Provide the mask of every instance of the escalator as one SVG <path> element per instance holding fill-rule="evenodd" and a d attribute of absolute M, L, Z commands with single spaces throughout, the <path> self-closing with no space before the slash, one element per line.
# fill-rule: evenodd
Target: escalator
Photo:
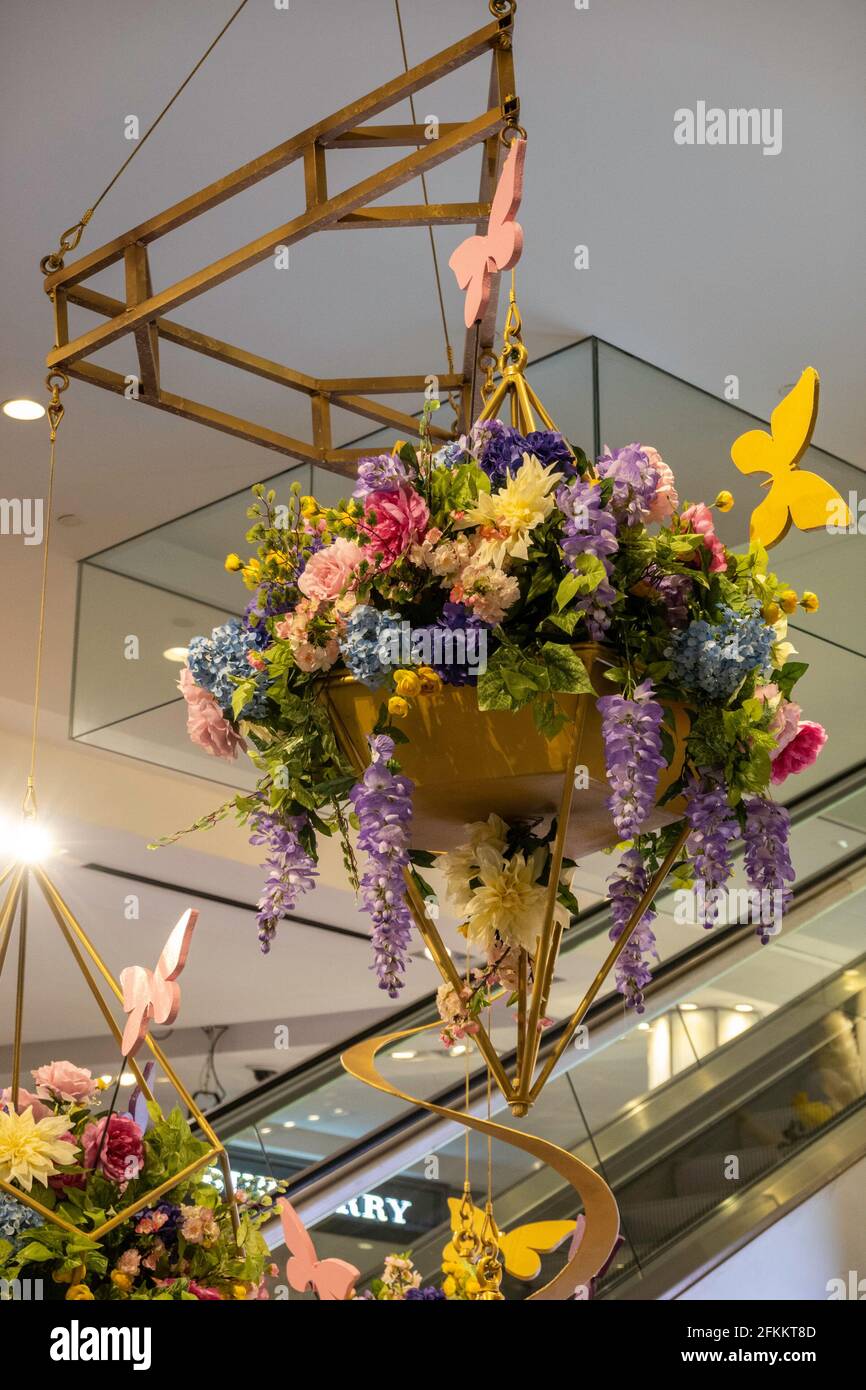
<path fill-rule="evenodd" d="M 551 1139 L 601 1171 L 618 1199 L 623 1242 L 594 1295 L 605 1298 L 661 1298 L 675 1296 L 866 1153 L 866 913 L 866 769 L 793 804 L 795 863 L 798 843 L 813 871 L 800 881 L 783 933 L 766 948 L 757 947 L 752 928 L 735 923 L 706 934 L 659 966 L 643 1021 L 626 1015 L 618 995 L 599 999 L 589 1014 L 586 1045 L 566 1052 L 528 1119 L 517 1121 L 501 1108 L 495 1119 Z M 366 1279 L 377 1276 L 385 1254 L 409 1249 L 424 1278 L 436 1278 L 449 1230 L 448 1199 L 461 1191 L 464 1168 L 464 1129 L 351 1082 L 338 1067 L 341 1046 L 210 1115 L 227 1144 L 233 1167 L 247 1186 L 289 1180 L 289 1196 L 315 1231 L 319 1257 L 338 1254 L 357 1263 Z M 511 1147 L 497 1144 L 495 1206 L 498 1224 L 511 1234 L 540 1221 L 575 1219 L 576 1195 L 553 1173 Z M 446 1087 L 435 1032 L 414 1050 L 385 1056 L 381 1069 L 409 1093 L 461 1108 L 468 1070 L 470 1105 L 480 1113 L 486 1105 L 486 1088 L 469 1055 Z M 528 1285 L 506 1274 L 503 1290 L 512 1300 L 524 1297 L 564 1264 L 563 1249 L 542 1256 L 538 1278 Z M 571 937 L 575 960 L 607 931 L 606 912 L 598 910 Z M 389 1031 L 431 1021 L 429 1001 L 388 1020 Z M 480 1141 L 473 1141 L 469 1165 L 475 1190 L 481 1191 L 485 1160 Z M 557 1042 L 556 1024 L 543 1038 L 542 1055 Z"/>

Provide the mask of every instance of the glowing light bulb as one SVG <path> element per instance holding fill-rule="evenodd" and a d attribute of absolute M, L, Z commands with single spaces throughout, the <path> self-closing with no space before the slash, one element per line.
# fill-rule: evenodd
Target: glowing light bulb
<path fill-rule="evenodd" d="M 12 858 L 15 862 L 38 863 L 49 857 L 53 850 L 53 841 L 46 830 L 30 817 L 17 821 L 7 820 L 0 825 L 0 858 Z"/>

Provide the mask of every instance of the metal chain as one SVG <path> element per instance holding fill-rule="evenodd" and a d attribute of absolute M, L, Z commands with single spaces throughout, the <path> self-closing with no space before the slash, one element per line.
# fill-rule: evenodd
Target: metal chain
<path fill-rule="evenodd" d="M 43 257 L 39 263 L 44 276 L 63 269 L 65 255 L 77 248 L 86 227 L 99 206 L 186 87 L 202 66 L 218 43 L 247 4 L 249 0 L 241 0 L 241 2 L 141 138 L 96 200 L 85 212 L 79 221 L 61 234 L 57 251 Z"/>

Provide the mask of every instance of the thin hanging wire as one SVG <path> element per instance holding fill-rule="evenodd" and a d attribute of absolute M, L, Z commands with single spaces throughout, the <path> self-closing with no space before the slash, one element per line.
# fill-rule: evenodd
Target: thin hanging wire
<path fill-rule="evenodd" d="M 214 49 L 247 4 L 249 0 L 242 0 L 186 77 L 134 147 L 128 156 L 94 202 L 85 212 L 79 221 L 61 235 L 58 251 L 42 259 L 42 268 L 45 273 L 51 273 L 62 268 L 64 254 L 76 248 L 86 227 L 97 209 L 184 90 L 201 68 Z"/>
<path fill-rule="evenodd" d="M 29 768 L 23 810 L 26 816 L 36 815 L 35 778 L 41 698 L 42 663 L 43 659 L 49 558 L 56 472 L 56 436 L 64 411 L 60 399 L 60 391 L 65 390 L 69 383 L 64 373 L 51 373 L 47 380 L 53 396 L 47 410 L 50 432 L 49 468 L 46 501 L 47 513 L 44 532 L 39 609 L 38 616 Z"/>
<path fill-rule="evenodd" d="M 454 355 L 448 329 L 438 255 L 432 226 L 427 227 L 429 237 L 436 289 L 449 373 L 453 374 L 455 370 Z M 409 65 L 400 4 L 400 0 L 394 0 L 403 62 L 405 72 L 409 72 Z M 423 172 L 420 177 L 425 206 L 430 206 L 426 177 Z M 418 124 L 413 94 L 409 94 L 408 100 L 413 124 Z M 449 399 L 456 414 L 457 408 L 449 391 Z"/>

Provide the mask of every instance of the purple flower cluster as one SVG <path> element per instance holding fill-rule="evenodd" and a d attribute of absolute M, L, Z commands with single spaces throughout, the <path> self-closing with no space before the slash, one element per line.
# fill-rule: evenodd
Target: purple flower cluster
<path fill-rule="evenodd" d="M 639 832 L 654 806 L 659 773 L 666 764 L 662 752 L 660 731 L 663 715 L 661 707 L 652 699 L 653 687 L 648 680 L 636 687 L 632 700 L 619 695 L 604 696 L 596 702 L 602 718 L 602 729 L 607 777 L 612 790 L 608 803 L 616 830 L 623 839 L 631 838 Z"/>
<path fill-rule="evenodd" d="M 357 480 L 353 494 L 354 498 L 364 499 L 370 493 L 376 491 L 395 491 L 402 486 L 410 486 L 413 481 L 404 462 L 396 454 L 383 454 L 359 460 L 357 467 Z"/>
<path fill-rule="evenodd" d="M 408 867 L 412 810 L 413 783 L 401 774 L 393 772 L 388 765 L 394 751 L 394 741 L 386 735 L 369 736 L 371 763 L 350 794 L 360 825 L 357 845 L 367 854 L 367 868 L 361 879 L 363 904 L 373 923 L 374 967 L 381 987 L 394 999 L 402 987 L 412 923 L 407 901 L 403 870 Z"/>
<path fill-rule="evenodd" d="M 469 440 L 470 447 L 482 469 L 495 485 L 501 485 L 509 474 L 519 469 L 524 460 L 524 454 L 534 455 L 543 466 L 556 462 L 559 469 L 567 478 L 573 476 L 577 470 L 570 449 L 562 435 L 555 431 L 533 431 L 526 435 L 496 419 L 478 422 L 473 426 Z"/>
<path fill-rule="evenodd" d="M 760 919 L 755 929 L 763 944 L 767 944 L 772 933 L 769 929 L 782 917 L 789 907 L 792 895 L 789 885 L 796 878 L 789 852 L 789 814 L 785 808 L 763 796 L 754 796 L 743 800 L 746 817 L 743 833 L 745 870 L 750 888 L 761 894 Z"/>
<path fill-rule="evenodd" d="M 250 837 L 250 844 L 265 846 L 269 852 L 263 865 L 269 870 L 257 907 L 258 935 L 262 952 L 267 955 L 276 932 L 278 921 L 287 913 L 293 910 L 298 896 L 312 889 L 318 873 L 314 861 L 299 839 L 299 833 L 304 826 L 306 817 L 300 816 L 283 819 L 268 810 L 260 810 L 253 815 L 253 833 Z"/>
<path fill-rule="evenodd" d="M 589 554 L 600 560 L 604 567 L 606 576 L 593 593 L 579 600 L 576 607 L 584 613 L 588 631 L 593 640 L 602 640 L 611 622 L 611 609 L 616 597 L 615 591 L 609 581 L 612 571 L 612 558 L 618 550 L 615 519 L 612 513 L 603 507 L 598 486 L 577 479 L 570 484 L 564 484 L 557 490 L 556 499 L 557 505 L 566 518 L 563 528 L 561 546 L 566 559 L 574 569 L 577 556 Z"/>
<path fill-rule="evenodd" d="M 686 819 L 690 828 L 687 850 L 693 862 L 695 879 L 703 885 L 703 907 L 700 919 L 705 928 L 713 927 L 718 920 L 719 904 L 719 890 L 729 877 L 732 870 L 731 842 L 739 837 L 739 824 L 729 805 L 724 781 L 720 773 L 704 771 L 699 776 L 692 775 L 685 784 Z"/>
<path fill-rule="evenodd" d="M 677 574 L 664 574 L 658 571 L 648 571 L 644 577 L 645 581 L 661 600 L 663 615 L 669 627 L 674 628 L 684 627 L 689 621 L 688 601 L 693 591 L 693 582 L 689 576 Z"/>
<path fill-rule="evenodd" d="M 630 935 L 628 943 L 617 958 L 615 973 L 617 989 L 624 997 L 628 1006 L 634 1008 L 639 1015 L 644 1012 L 644 991 L 652 978 L 647 956 L 657 956 L 655 936 L 651 928 L 657 914 L 648 908 Z M 608 880 L 608 895 L 614 924 L 608 933 L 612 941 L 618 941 L 625 930 L 630 917 L 648 886 L 648 877 L 641 852 L 632 848 L 622 856 L 617 872 Z"/>
<path fill-rule="evenodd" d="M 411 1288 L 406 1291 L 404 1295 L 404 1301 L 431 1301 L 446 1300 L 446 1295 L 442 1290 L 433 1286 L 428 1285 L 416 1288 Z"/>
<path fill-rule="evenodd" d="M 445 601 L 440 619 L 425 630 L 434 638 L 437 632 L 465 630 L 469 631 L 485 629 L 489 630 L 491 625 L 484 622 L 462 603 Z M 454 661 L 437 665 L 434 658 L 433 668 L 444 684 L 462 686 L 468 683 L 477 683 L 478 666 L 471 667 L 465 662 Z M 416 634 L 426 629 L 415 629 Z"/>
<path fill-rule="evenodd" d="M 618 519 L 628 525 L 636 525 L 645 519 L 657 491 L 659 478 L 657 470 L 639 444 L 633 443 L 612 453 L 607 447 L 598 462 L 597 467 L 599 478 L 613 480 L 613 489 L 610 505 Z"/>

